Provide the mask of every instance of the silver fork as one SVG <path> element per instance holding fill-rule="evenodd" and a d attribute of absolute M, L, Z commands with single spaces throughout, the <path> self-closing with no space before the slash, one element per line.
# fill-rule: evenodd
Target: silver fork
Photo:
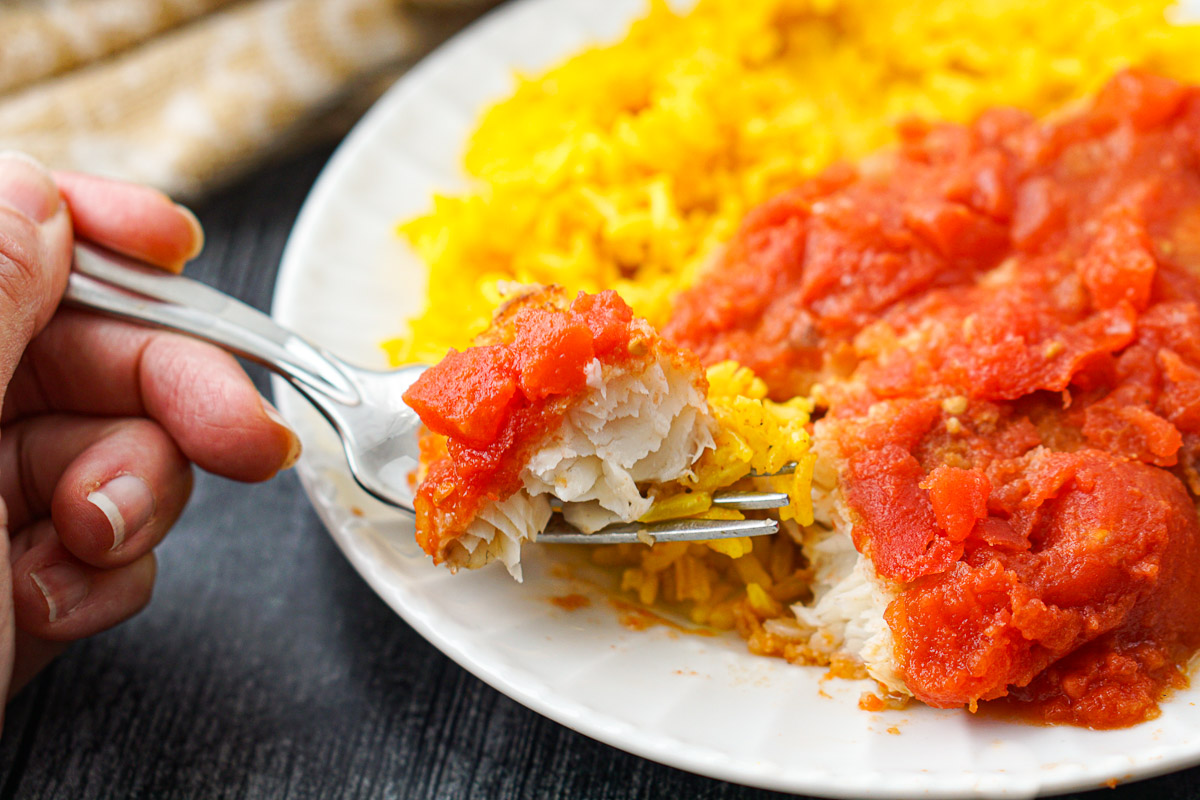
<path fill-rule="evenodd" d="M 134 260 L 83 242 L 75 247 L 74 267 L 64 299 L 72 305 L 193 336 L 261 364 L 282 376 L 317 408 L 339 434 L 352 476 L 369 494 L 390 505 L 414 514 L 408 477 L 417 464 L 419 418 L 402 400 L 402 395 L 427 367 L 413 364 L 391 371 L 376 371 L 353 366 L 278 324 L 269 316 L 200 282 L 156 270 Z M 556 515 L 546 532 L 538 535 L 539 542 L 603 543 L 713 539 L 774 533 L 779 525 L 773 520 L 670 520 L 647 524 L 613 525 L 591 534 L 581 533 Z M 717 492 L 713 499 L 714 506 L 742 510 L 779 508 L 789 501 L 783 492 Z"/>

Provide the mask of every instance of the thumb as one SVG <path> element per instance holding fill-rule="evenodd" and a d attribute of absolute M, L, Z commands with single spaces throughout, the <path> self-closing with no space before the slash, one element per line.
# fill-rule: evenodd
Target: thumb
<path fill-rule="evenodd" d="M 50 175 L 35 161 L 20 154 L 0 152 L 0 399 L 28 343 L 51 317 L 65 287 L 72 255 L 72 233 L 68 212 Z M 14 660 L 15 632 L 11 572 L 8 568 L 10 539 L 7 535 L 8 509 L 0 498 L 0 563 L 6 567 L 0 570 L 0 697 L 7 698 Z"/>
<path fill-rule="evenodd" d="M 48 322 L 64 290 L 71 263 L 72 237 L 69 214 L 56 185 L 46 170 L 34 160 L 19 153 L 0 152 L 0 393 L 5 389 L 29 341 Z"/>

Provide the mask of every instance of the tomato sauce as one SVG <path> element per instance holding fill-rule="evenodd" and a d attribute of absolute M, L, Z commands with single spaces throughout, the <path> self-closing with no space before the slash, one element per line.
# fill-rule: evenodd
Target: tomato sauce
<path fill-rule="evenodd" d="M 444 559 L 446 547 L 465 530 L 486 500 L 502 501 L 521 487 L 520 473 L 531 449 L 557 427 L 571 400 L 586 390 L 586 368 L 596 360 L 605 365 L 628 362 L 637 330 L 630 307 L 612 290 L 568 300 L 562 290 L 552 287 L 523 295 L 501 309 L 493 326 L 478 339 L 475 347 L 459 352 L 452 349 L 443 361 L 423 373 L 404 395 L 405 402 L 417 413 L 428 430 L 421 440 L 421 463 L 424 469 L 415 500 L 418 544 L 438 562 Z"/>
<path fill-rule="evenodd" d="M 1184 680 L 1184 667 L 1200 643 L 1200 370 L 1200 90 L 1133 70 L 1118 75 L 1082 110 L 1045 122 L 1008 108 L 987 112 L 971 125 L 905 123 L 896 152 L 858 168 L 838 166 L 752 212 L 705 282 L 681 296 L 665 335 L 710 363 L 730 357 L 757 371 L 778 399 L 814 390 L 828 406 L 816 434 L 835 443 L 856 546 L 896 590 L 886 613 L 901 674 L 916 697 L 933 706 L 956 707 L 1002 697 L 1041 720 L 1106 728 L 1130 725 L 1153 716 L 1164 693 Z"/>

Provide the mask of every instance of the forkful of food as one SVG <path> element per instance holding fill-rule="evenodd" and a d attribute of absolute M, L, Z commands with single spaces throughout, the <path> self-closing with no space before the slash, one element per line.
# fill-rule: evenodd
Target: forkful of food
<path fill-rule="evenodd" d="M 366 491 L 388 504 L 416 515 L 417 541 L 438 563 L 471 569 L 499 559 L 518 580 L 523 542 L 609 543 L 731 539 L 775 533 L 780 519 L 812 520 L 807 487 L 813 457 L 808 451 L 806 400 L 771 404 L 760 381 L 731 364 L 703 370 L 695 356 L 670 345 L 612 291 L 572 298 L 558 287 L 521 287 L 496 313 L 492 325 L 462 352 L 453 350 L 436 366 L 413 365 L 385 372 L 355 367 L 279 325 L 269 316 L 197 281 L 149 269 L 130 259 L 87 244 L 79 244 L 66 299 L 77 306 L 194 336 L 264 365 L 286 379 L 322 413 L 340 437 L 352 475 Z"/>

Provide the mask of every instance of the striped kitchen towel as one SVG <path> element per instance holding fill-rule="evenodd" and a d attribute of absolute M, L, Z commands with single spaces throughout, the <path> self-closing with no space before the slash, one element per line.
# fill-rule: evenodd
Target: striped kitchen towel
<path fill-rule="evenodd" d="M 0 148 L 26 151 L 52 167 L 97 173 L 152 184 L 177 197 L 193 199 L 269 156 L 317 137 L 341 133 L 364 107 L 405 68 L 477 15 L 495 0 L 23 0 L 0 7 Z"/>

